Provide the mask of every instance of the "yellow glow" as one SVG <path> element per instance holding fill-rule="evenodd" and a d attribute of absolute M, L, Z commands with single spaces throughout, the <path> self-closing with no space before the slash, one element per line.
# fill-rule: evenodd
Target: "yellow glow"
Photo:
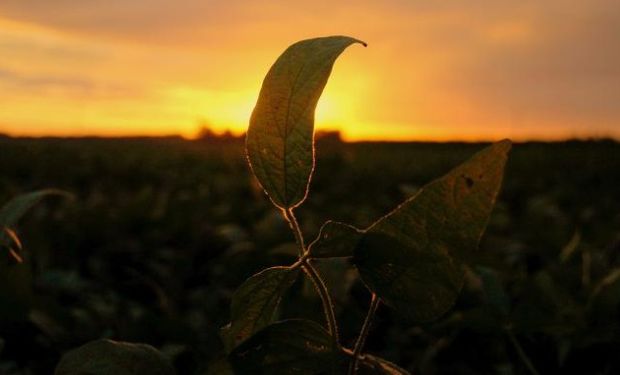
<path fill-rule="evenodd" d="M 352 121 L 354 114 L 351 102 L 345 96 L 339 95 L 333 94 L 324 96 L 320 99 L 316 109 L 315 115 L 316 129 L 327 129 L 340 128 Z"/>
<path fill-rule="evenodd" d="M 561 138 L 579 136 L 618 136 L 620 115 L 612 101 L 618 92 L 615 79 L 620 75 L 609 48 L 587 39 L 590 35 L 576 24 L 555 24 L 556 19 L 542 17 L 536 7 L 549 11 L 543 4 L 521 6 L 519 1 L 491 7 L 472 5 L 417 5 L 407 2 L 361 2 L 355 6 L 318 0 L 306 1 L 286 7 L 249 0 L 242 5 L 222 1 L 206 2 L 191 0 L 173 8 L 153 5 L 143 18 L 133 22 L 139 2 L 94 14 L 79 1 L 59 3 L 57 12 L 49 12 L 47 2 L 32 2 L 28 9 L 16 0 L 9 1 L 18 12 L 4 11 L 12 7 L 0 7 L 0 132 L 15 135 L 153 135 L 178 134 L 192 138 L 202 124 L 217 132 L 245 132 L 263 78 L 276 57 L 292 42 L 315 36 L 345 34 L 368 41 L 370 47 L 352 46 L 339 58 L 316 110 L 316 129 L 340 129 L 347 140 L 412 140 Z M 571 2 L 573 11 L 588 12 L 589 7 Z M 592 32 L 602 44 L 613 40 L 613 36 L 601 37 Z M 564 40 L 557 30 L 572 34 Z M 101 22 L 109 15 L 115 22 Z"/>
<path fill-rule="evenodd" d="M 169 107 L 181 117 L 188 118 L 194 117 L 194 122 L 204 122 L 213 130 L 217 132 L 221 132 L 225 130 L 230 130 L 236 133 L 244 132 L 247 127 L 250 116 L 258 94 L 254 90 L 234 91 L 230 92 L 222 91 L 214 92 L 214 91 L 194 89 L 187 87 L 174 87 L 176 88 L 167 89 L 164 94 L 168 103 Z"/>

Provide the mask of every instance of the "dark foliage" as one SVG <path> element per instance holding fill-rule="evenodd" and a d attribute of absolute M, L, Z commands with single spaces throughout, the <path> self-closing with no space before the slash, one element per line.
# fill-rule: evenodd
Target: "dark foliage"
<path fill-rule="evenodd" d="M 0 320 L 0 374 L 50 374 L 64 352 L 99 337 L 151 344 L 173 358 L 179 374 L 201 373 L 222 354 L 223 346 L 218 335 L 219 328 L 228 322 L 231 293 L 249 276 L 266 267 L 296 259 L 294 240 L 284 222 L 249 174 L 242 142 L 185 141 L 180 139 L 0 139 L 0 203 L 22 192 L 52 187 L 74 193 L 75 201 L 52 200 L 34 208 L 18 227 L 25 254 L 33 267 L 36 296 L 29 316 Z M 508 164 L 504 187 L 456 307 L 438 322 L 419 326 L 404 323 L 388 309 L 380 308 L 367 342 L 367 350 L 420 374 L 528 373 L 524 353 L 540 373 L 611 374 L 620 370 L 617 353 L 620 348 L 620 200 L 617 193 L 620 179 L 620 144 L 605 142 L 532 143 L 515 145 Z M 297 212 L 307 239 L 314 238 L 323 222 L 332 219 L 364 228 L 429 181 L 435 179 L 483 147 L 479 144 L 371 143 L 344 144 L 332 139 L 318 144 L 316 172 L 307 201 Z M 370 298 L 347 261 L 325 261 L 320 268 L 334 294 L 343 342 L 350 345 L 360 328 Z M 308 285 L 298 281 L 283 302 L 283 317 L 316 319 L 321 313 L 320 301 Z M 7 301 L 1 301 L 0 311 L 10 308 Z M 4 251 L 0 260 L 7 263 Z"/>

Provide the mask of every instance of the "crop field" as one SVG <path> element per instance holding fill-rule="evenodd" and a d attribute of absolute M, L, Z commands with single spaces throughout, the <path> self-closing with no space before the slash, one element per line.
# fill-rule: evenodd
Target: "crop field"
<path fill-rule="evenodd" d="M 229 323 L 231 293 L 250 276 L 270 265 L 292 264 L 297 258 L 296 242 L 287 224 L 257 184 L 247 164 L 242 139 L 184 140 L 180 138 L 74 139 L 50 138 L 0 138 L 0 204 L 23 192 L 53 187 L 70 193 L 72 197 L 49 197 L 30 211 L 17 227 L 25 259 L 32 269 L 32 297 L 19 298 L 19 284 L 0 284 L 0 374 L 50 374 L 65 351 L 100 337 L 151 344 L 170 357 L 179 375 L 215 373 L 225 352 L 219 329 Z M 385 305 L 379 307 L 364 350 L 396 363 L 415 374 L 611 374 L 620 372 L 620 177 L 620 145 L 612 141 L 573 141 L 558 143 L 516 143 L 510 153 L 502 189 L 479 248 L 468 260 L 465 285 L 454 306 L 436 322 L 410 324 Z M 365 228 L 428 183 L 462 162 L 486 145 L 462 143 L 343 143 L 328 137 L 318 141 L 316 166 L 308 198 L 296 212 L 308 242 L 315 238 L 323 222 L 332 219 Z M 342 343 L 352 346 L 367 311 L 370 296 L 347 257 L 315 261 L 334 299 Z M 308 280 L 299 277 L 283 299 L 278 316 L 312 319 L 321 324 L 321 301 Z M 13 260 L 3 251 L 0 261 L 8 264 Z"/>

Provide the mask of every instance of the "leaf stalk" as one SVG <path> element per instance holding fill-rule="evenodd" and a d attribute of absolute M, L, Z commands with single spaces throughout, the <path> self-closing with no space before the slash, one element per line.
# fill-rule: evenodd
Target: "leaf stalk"
<path fill-rule="evenodd" d="M 328 330 L 333 339 L 336 348 L 340 348 L 337 324 L 334 310 L 334 306 L 330 296 L 326 285 L 318 272 L 310 262 L 306 260 L 302 264 L 302 268 L 314 284 L 317 291 L 321 299 L 326 321 L 327 323 Z"/>
<path fill-rule="evenodd" d="M 297 243 L 299 247 L 299 256 L 302 257 L 304 256 L 307 250 L 304 241 L 303 235 L 297 220 L 293 212 L 292 208 L 288 208 L 283 210 L 283 214 L 285 218 L 288 222 L 294 234 Z"/>
<path fill-rule="evenodd" d="M 328 330 L 333 340 L 334 345 L 337 349 L 341 347 L 339 341 L 337 323 L 335 315 L 333 303 L 326 285 L 316 268 L 312 265 L 308 259 L 309 255 L 305 246 L 303 235 L 297 220 L 291 208 L 286 208 L 283 212 L 285 218 L 289 223 L 299 247 L 299 260 L 293 266 L 295 267 L 300 266 L 313 283 L 321 299 L 327 325 Z"/>
<path fill-rule="evenodd" d="M 357 340 L 355 344 L 351 360 L 348 371 L 348 375 L 356 375 L 360 354 L 361 355 L 367 337 L 369 332 L 372 321 L 380 303 L 380 298 L 374 293 L 372 293 L 371 301 L 369 309 L 361 330 Z"/>

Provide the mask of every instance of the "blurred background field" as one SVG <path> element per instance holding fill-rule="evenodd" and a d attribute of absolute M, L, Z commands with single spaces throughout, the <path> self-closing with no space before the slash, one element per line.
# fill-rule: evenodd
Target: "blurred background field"
<path fill-rule="evenodd" d="M 18 228 L 28 262 L 33 270 L 34 299 L 17 301 L 7 289 L 15 286 L 0 284 L 0 374 L 49 374 L 64 351 L 99 337 L 151 343 L 171 357 L 180 374 L 207 373 L 209 364 L 223 355 L 217 330 L 228 322 L 230 295 L 246 278 L 268 266 L 293 262 L 296 251 L 290 230 L 253 179 L 246 162 L 242 139 L 230 136 L 190 141 L 179 138 L 0 138 L 0 204 L 23 192 L 52 187 L 72 192 L 74 199 L 50 198 L 27 215 Z M 368 341 L 367 352 L 379 354 L 418 374 L 528 374 L 534 366 L 540 373 L 611 374 L 620 372 L 620 162 L 620 145 L 612 140 L 517 144 L 511 153 L 501 194 L 478 253 L 472 255 L 466 286 L 454 309 L 438 322 L 422 326 L 406 323 L 386 307 L 381 307 Z M 308 242 L 315 237 L 322 223 L 331 218 L 364 228 L 433 179 L 441 176 L 485 145 L 469 143 L 341 143 L 335 133 L 319 140 L 315 173 L 307 201 L 297 211 Z M 324 261 L 319 265 L 333 291 L 344 342 L 352 344 L 365 316 L 370 297 L 346 260 Z M 282 306 L 281 317 L 307 317 L 321 322 L 320 300 L 304 280 L 297 281 Z M 7 253 L 1 252 L 0 261 L 11 265 Z"/>

